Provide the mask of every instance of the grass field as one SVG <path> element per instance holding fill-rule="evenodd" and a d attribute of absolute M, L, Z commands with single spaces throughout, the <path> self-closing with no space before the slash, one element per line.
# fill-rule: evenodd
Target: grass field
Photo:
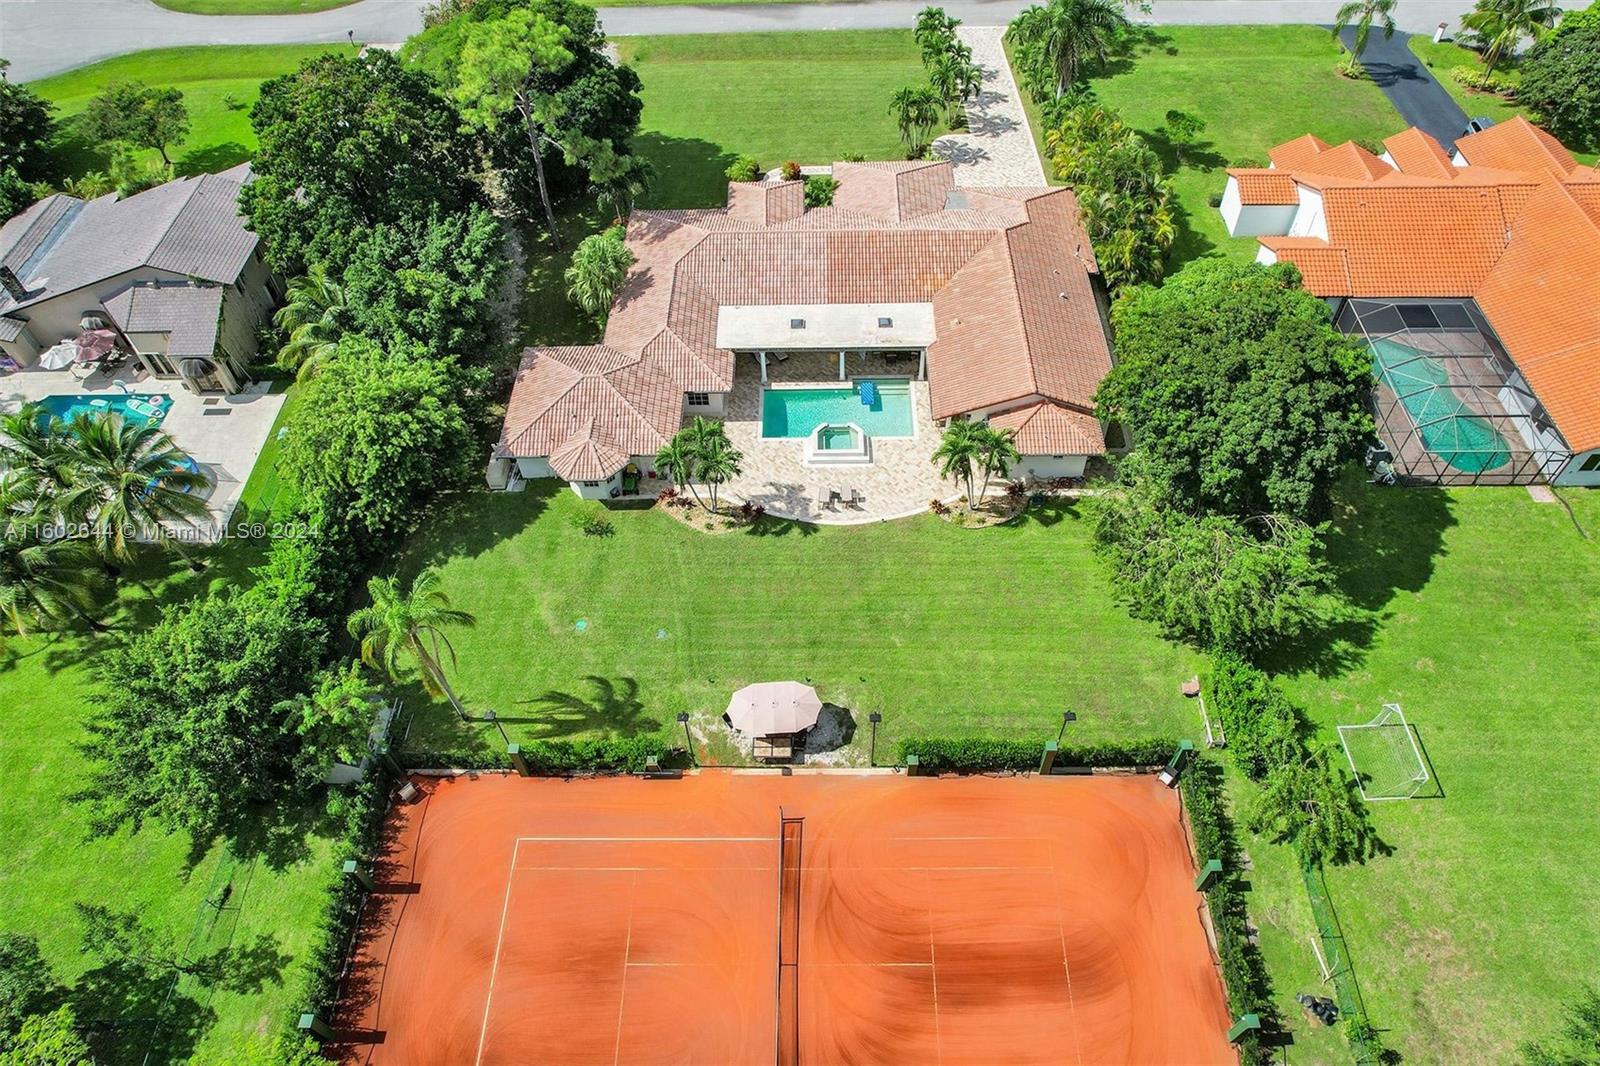
<path fill-rule="evenodd" d="M 332 50 L 349 50 L 349 45 L 266 45 L 262 46 L 193 46 L 135 52 L 30 83 L 29 87 L 54 103 L 62 126 L 57 145 L 63 178 L 106 168 L 108 154 L 76 133 L 70 119 L 85 109 L 90 99 L 113 81 L 126 79 L 181 89 L 190 117 L 190 137 L 168 150 L 179 175 L 218 171 L 249 159 L 256 144 L 248 112 L 258 96 L 261 81 L 292 71 L 305 58 Z M 159 158 L 153 150 L 147 157 Z"/>
<path fill-rule="evenodd" d="M 721 205 L 726 199 L 726 168 L 738 154 L 754 155 L 768 168 L 792 159 L 803 164 L 829 163 L 852 151 L 873 159 L 902 159 L 903 149 L 887 106 L 893 90 L 924 80 L 921 64 L 909 31 L 853 31 L 623 38 L 616 42 L 622 58 L 635 63 L 643 83 L 644 110 L 636 148 L 655 162 L 659 182 L 642 206 L 669 207 Z"/>
<path fill-rule="evenodd" d="M 1268 148 L 1310 131 L 1335 144 L 1353 137 L 1386 137 L 1402 128 L 1400 117 L 1375 85 L 1343 78 L 1334 71 L 1341 51 L 1327 32 L 1311 26 L 1161 26 L 1129 55 L 1112 60 L 1109 71 L 1090 80 L 1097 97 L 1147 137 L 1174 174 L 1179 230 L 1170 261 L 1173 269 L 1204 255 L 1219 254 L 1253 260 L 1256 240 L 1228 237 L 1219 214 L 1207 201 L 1223 191 L 1226 167 L 1249 158 L 1265 163 Z M 1197 149 L 1188 151 L 1182 167 L 1161 131 L 1167 110 L 1175 108 L 1194 114 L 1208 124 Z M 1038 120 L 1030 107 L 1030 120 L 1042 142 Z"/>
<path fill-rule="evenodd" d="M 205 15 L 286 15 L 311 13 L 346 6 L 357 0 L 153 0 L 158 6 L 174 11 Z"/>
<path fill-rule="evenodd" d="M 405 569 L 439 561 L 454 604 L 477 615 L 478 627 L 451 634 L 461 658 L 458 689 L 470 709 L 496 709 L 516 738 L 656 732 L 681 738 L 677 712 L 718 718 L 735 688 L 760 680 L 808 678 L 826 699 L 851 710 L 860 725 L 871 711 L 884 713 L 879 753 L 900 736 L 929 731 L 1054 737 L 1064 708 L 1080 713 L 1070 735 L 1081 740 L 1187 732 L 1199 724 L 1193 707 L 1178 695 L 1178 684 L 1196 671 L 1197 660 L 1109 602 L 1103 574 L 1090 553 L 1087 524 L 1070 505 L 1038 511 L 1016 528 L 965 530 L 931 517 L 856 528 L 821 528 L 774 522 L 763 536 L 740 532 L 710 538 L 655 510 L 614 509 L 612 537 L 585 537 L 579 521 L 600 506 L 537 482 L 522 494 L 473 494 L 421 534 L 408 556 Z M 447 708 L 435 703 L 416 719 L 411 740 L 423 746 L 482 747 L 499 736 L 475 724 L 462 731 Z"/>

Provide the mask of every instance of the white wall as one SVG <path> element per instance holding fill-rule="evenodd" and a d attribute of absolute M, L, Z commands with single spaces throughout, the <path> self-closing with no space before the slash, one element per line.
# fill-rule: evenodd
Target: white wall
<path fill-rule="evenodd" d="M 711 392 L 707 394 L 708 402 L 705 406 L 692 405 L 688 401 L 688 393 L 685 394 L 684 406 L 683 410 L 688 415 L 695 416 L 720 417 L 725 414 L 727 394 L 719 392 Z"/>
<path fill-rule="evenodd" d="M 522 457 L 515 460 L 520 475 L 525 479 L 531 480 L 555 477 L 554 473 L 551 469 L 546 458 L 538 457 Z"/>
<path fill-rule="evenodd" d="M 1326 240 L 1328 235 L 1322 197 L 1319 191 L 1298 184 L 1299 200 L 1288 235 L 1298 237 L 1316 237 Z"/>
<path fill-rule="evenodd" d="M 1271 249 L 1264 245 L 1258 245 L 1255 258 L 1255 262 L 1262 265 L 1272 265 L 1278 261 L 1277 254 Z"/>
<path fill-rule="evenodd" d="M 1596 449 L 1574 455 L 1561 474 L 1556 479 L 1557 485 L 1600 487 L 1600 449 Z M 1585 471 L 1580 468 L 1595 459 L 1594 469 Z"/>
<path fill-rule="evenodd" d="M 30 329 L 25 325 L 17 337 L 11 341 L 0 342 L 0 351 L 21 366 L 31 366 L 36 362 L 40 350 Z"/>
<path fill-rule="evenodd" d="M 1058 456 L 1036 455 L 1023 455 L 1020 462 L 1013 467 L 1012 478 L 1030 476 L 1043 479 L 1061 477 L 1074 478 L 1083 477 L 1087 457 L 1080 455 L 1062 455 Z"/>
<path fill-rule="evenodd" d="M 1284 235 L 1290 233 L 1299 205 L 1243 205 L 1239 190 L 1237 178 L 1229 176 L 1219 209 L 1230 236 Z"/>

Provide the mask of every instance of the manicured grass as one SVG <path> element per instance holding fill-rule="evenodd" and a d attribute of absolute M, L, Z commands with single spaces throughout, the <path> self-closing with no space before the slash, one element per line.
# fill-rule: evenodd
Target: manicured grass
<path fill-rule="evenodd" d="M 174 11 L 206 15 L 283 15 L 311 13 L 346 6 L 357 0 L 153 0 L 158 6 Z"/>
<path fill-rule="evenodd" d="M 1387 136 L 1403 128 L 1399 116 L 1374 84 L 1344 79 L 1334 70 L 1342 52 L 1327 32 L 1311 26 L 1159 26 L 1128 55 L 1113 60 L 1109 72 L 1090 80 L 1099 99 L 1147 137 L 1174 174 L 1179 230 L 1170 261 L 1173 269 L 1202 256 L 1218 254 L 1249 260 L 1257 253 L 1254 238 L 1229 238 L 1219 214 L 1207 201 L 1224 190 L 1226 167 L 1244 159 L 1265 163 L 1269 148 L 1310 131 L 1331 142 Z M 1208 123 L 1198 148 L 1188 151 L 1182 167 L 1161 131 L 1167 109 L 1187 111 Z M 1034 112 L 1029 112 L 1037 136 L 1043 137 Z"/>
<path fill-rule="evenodd" d="M 741 531 L 709 537 L 654 509 L 612 508 L 613 536 L 584 536 L 579 521 L 601 508 L 545 481 L 519 494 L 474 494 L 460 500 L 416 539 L 402 570 L 440 562 L 452 602 L 477 616 L 477 628 L 450 633 L 460 658 L 458 691 L 471 710 L 496 709 L 515 738 L 656 732 L 681 740 L 678 711 L 708 722 L 720 717 L 733 690 L 758 680 L 809 679 L 823 698 L 853 711 L 858 750 L 867 744 L 867 713 L 881 710 L 880 758 L 900 736 L 924 732 L 1055 737 L 1063 708 L 1079 712 L 1068 741 L 1194 733 L 1199 716 L 1177 690 L 1199 661 L 1110 603 L 1102 570 L 1090 552 L 1087 524 L 1073 505 L 1038 510 L 1018 526 L 968 531 L 932 517 L 846 529 L 771 523 L 760 536 Z M 461 728 L 443 703 L 417 704 L 411 744 L 487 750 L 499 735 L 479 724 Z"/>
<path fill-rule="evenodd" d="M 197 46 L 160 49 L 132 53 L 30 83 L 31 88 L 56 104 L 62 131 L 57 144 L 62 178 L 105 169 L 109 157 L 102 147 L 88 142 L 74 128 L 71 118 L 84 110 L 90 99 L 112 82 L 125 79 L 181 89 L 190 117 L 190 136 L 182 143 L 168 149 L 179 175 L 217 171 L 249 159 L 257 144 L 248 117 L 262 81 L 294 70 L 303 59 L 329 51 L 350 50 L 346 45 Z M 159 158 L 153 150 L 147 157 Z"/>
<path fill-rule="evenodd" d="M 1470 1049 L 1474 1061 L 1511 1061 L 1519 1041 L 1554 1030 L 1560 1005 L 1574 997 L 1600 951 L 1600 844 L 1593 813 L 1600 802 L 1600 780 L 1586 768 L 1600 741 L 1600 721 L 1592 712 L 1600 588 L 1600 493 L 1566 492 L 1586 540 L 1562 506 L 1534 503 L 1522 489 L 1376 491 L 1362 487 L 1358 510 L 1338 517 L 1329 554 L 1351 596 L 1378 619 L 1368 638 L 1355 626 L 1324 648 L 1310 648 L 1293 688 L 1324 727 L 1369 720 L 1385 701 L 1401 702 L 1430 759 L 1445 798 L 1373 804 L 1375 824 L 1396 853 L 1361 866 L 1328 874 L 1373 1020 L 1410 1062 L 1435 1061 L 1443 1048 Z"/>
<path fill-rule="evenodd" d="M 925 79 L 911 33 L 897 30 L 622 38 L 615 41 L 623 59 L 634 63 L 642 80 L 645 105 L 636 148 L 655 162 L 659 182 L 642 207 L 716 206 L 726 201 L 726 168 L 738 154 L 754 155 L 768 168 L 792 159 L 803 164 L 828 164 L 853 151 L 872 159 L 903 159 L 903 148 L 888 110 L 889 97 L 896 89 Z"/>

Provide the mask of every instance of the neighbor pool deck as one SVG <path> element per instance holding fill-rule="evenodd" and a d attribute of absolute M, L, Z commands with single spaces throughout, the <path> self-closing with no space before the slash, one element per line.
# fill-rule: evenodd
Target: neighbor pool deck
<path fill-rule="evenodd" d="M 727 484 L 724 494 L 735 502 L 751 501 L 782 517 L 833 524 L 854 524 L 903 517 L 925 511 L 933 498 L 949 500 L 961 495 L 962 487 L 939 476 L 931 458 L 941 435 L 932 417 L 927 381 L 911 381 L 913 435 L 909 438 L 873 438 L 871 464 L 825 467 L 805 464 L 803 439 L 763 438 L 761 414 L 762 384 L 754 360 L 744 357 L 737 368 L 726 418 L 726 430 L 733 445 L 744 454 L 742 475 Z M 771 382 L 829 388 L 839 388 L 837 355 L 832 353 L 807 353 L 768 363 Z M 853 378 L 906 377 L 907 362 L 853 354 L 848 357 L 847 374 Z M 859 508 L 827 509 L 828 492 L 836 490 L 848 499 L 853 488 L 866 498 Z"/>
<path fill-rule="evenodd" d="M 23 369 L 0 378 L 0 410 L 13 411 L 23 403 L 61 395 L 83 398 L 121 396 L 125 388 L 135 394 L 158 394 L 170 397 L 171 405 L 159 428 L 171 436 L 177 446 L 190 455 L 215 484 L 207 500 L 213 519 L 212 528 L 199 531 L 202 542 L 215 541 L 230 517 L 284 401 L 286 394 L 268 392 L 268 383 L 257 383 L 236 395 L 198 395 L 186 389 L 181 381 L 138 376 L 125 367 L 110 378 L 98 371 L 80 382 L 70 370 Z"/>

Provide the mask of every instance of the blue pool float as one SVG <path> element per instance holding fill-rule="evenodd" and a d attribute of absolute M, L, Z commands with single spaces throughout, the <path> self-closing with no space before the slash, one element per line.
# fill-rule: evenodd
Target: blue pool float
<path fill-rule="evenodd" d="M 878 402 L 878 390 L 875 382 L 870 380 L 864 380 L 859 383 L 859 392 L 861 401 L 864 406 L 871 407 Z"/>

